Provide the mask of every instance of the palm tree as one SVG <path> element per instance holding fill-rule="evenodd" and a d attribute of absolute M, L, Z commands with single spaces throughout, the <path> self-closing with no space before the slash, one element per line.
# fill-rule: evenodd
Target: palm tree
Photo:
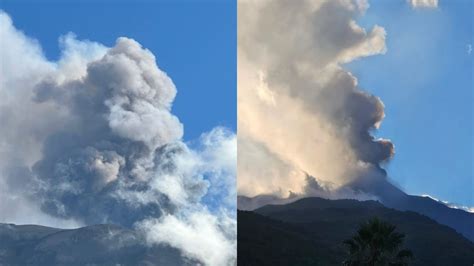
<path fill-rule="evenodd" d="M 409 250 L 401 248 L 404 239 L 404 235 L 395 231 L 396 227 L 377 218 L 374 218 L 361 225 L 354 237 L 343 242 L 349 248 L 349 258 L 342 265 L 351 266 L 403 266 L 408 265 L 409 261 L 413 258 L 413 253 Z"/>

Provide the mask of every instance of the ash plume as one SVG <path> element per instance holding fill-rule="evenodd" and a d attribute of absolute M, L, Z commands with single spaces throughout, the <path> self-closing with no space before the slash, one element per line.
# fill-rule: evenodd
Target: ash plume
<path fill-rule="evenodd" d="M 171 78 L 157 66 L 155 56 L 134 40 L 122 37 L 110 48 L 94 42 L 77 40 L 72 33 L 59 38 L 62 49 L 60 60 L 53 62 L 45 58 L 38 43 L 15 28 L 9 16 L 1 11 L 1 35 L 0 130 L 2 134 L 0 141 L 0 218 L 2 222 L 39 223 L 52 226 L 73 227 L 102 223 L 112 223 L 134 228 L 150 237 L 147 242 L 151 245 L 167 245 L 179 249 L 184 256 L 208 265 L 232 265 L 235 261 L 235 202 L 229 199 L 235 196 L 235 183 L 236 138 L 234 133 L 218 126 L 200 137 L 197 147 L 191 148 L 182 140 L 183 126 L 171 109 L 177 90 Z M 176 226 L 189 233 L 170 236 Z M 16 211 L 9 208 L 12 203 L 18 206 Z M 206 234 L 198 233 L 202 228 Z M 208 221 L 203 229 L 203 221 Z M 201 242 L 198 250 L 196 242 Z"/>
<path fill-rule="evenodd" d="M 474 237 L 473 225 L 474 216 L 470 213 L 431 199 L 407 194 L 389 179 L 383 167 L 394 155 L 394 146 L 390 140 L 375 137 L 375 131 L 380 127 L 385 115 L 382 101 L 359 86 L 356 78 L 345 68 L 345 64 L 367 57 L 385 53 L 385 30 L 377 24 L 367 30 L 357 24 L 357 19 L 365 13 L 369 5 L 366 0 L 319 0 L 281 1 L 264 0 L 260 1 L 239 1 L 238 6 L 238 192 L 238 207 L 242 209 L 254 209 L 267 204 L 283 204 L 302 197 L 347 198 L 363 200 L 374 199 L 381 201 L 387 207 L 418 212 L 454 229 L 472 241 Z M 419 7 L 436 6 L 437 1 L 410 1 Z"/>
<path fill-rule="evenodd" d="M 372 134 L 380 125 L 384 117 L 384 105 L 380 99 L 364 91 L 358 86 L 356 78 L 344 68 L 344 64 L 363 57 L 385 53 L 385 29 L 376 25 L 369 32 L 356 24 L 355 19 L 364 13 L 369 4 L 365 1 L 338 0 L 334 1 L 306 0 L 295 3 L 288 1 L 241 1 L 238 7 L 238 102 L 239 154 L 238 167 L 239 171 L 238 188 L 240 194 L 251 196 L 262 194 L 277 194 L 286 198 L 288 192 L 305 193 L 306 176 L 300 169 L 324 182 L 330 182 L 338 189 L 364 176 L 370 175 L 382 179 L 386 178 L 381 165 L 389 160 L 394 154 L 394 146 L 389 140 L 376 138 Z M 273 174 L 261 169 L 263 165 L 279 171 Z"/>

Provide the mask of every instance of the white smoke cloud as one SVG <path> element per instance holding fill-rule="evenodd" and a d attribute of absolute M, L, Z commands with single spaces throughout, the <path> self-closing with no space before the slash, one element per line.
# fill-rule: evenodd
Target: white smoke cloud
<path fill-rule="evenodd" d="M 224 214 L 220 217 L 202 211 L 200 212 L 192 212 L 183 217 L 179 217 L 172 215 L 167 215 L 158 219 L 152 219 L 146 220 L 139 225 L 146 231 L 147 241 L 154 243 L 167 243 L 184 251 L 185 256 L 192 258 L 196 258 L 207 265 L 229 265 L 228 257 L 234 257 L 236 248 L 237 248 L 235 239 L 236 229 L 236 220 Z M 227 241 L 230 236 L 235 241 Z"/>
<path fill-rule="evenodd" d="M 5 184 L 3 178 L 0 178 L 0 222 L 4 222 L 18 224 L 37 224 L 50 226 L 52 227 L 69 229 L 76 228 L 83 226 L 81 223 L 72 219 L 64 219 L 52 216 L 41 211 L 39 204 L 33 200 L 29 199 L 18 193 L 12 192 L 10 187 Z"/>
<path fill-rule="evenodd" d="M 254 210 L 269 204 L 278 205 L 294 202 L 300 199 L 310 197 L 317 197 L 334 200 L 343 199 L 353 199 L 361 201 L 372 200 L 380 201 L 380 199 L 372 194 L 369 194 L 363 191 L 352 188 L 348 186 L 337 187 L 333 183 L 320 181 L 306 173 L 302 173 L 306 176 L 303 187 L 301 192 L 297 192 L 289 191 L 289 194 L 280 193 L 266 194 L 262 194 L 252 197 L 238 196 L 238 208 L 241 210 Z"/>
<path fill-rule="evenodd" d="M 236 135 L 225 128 L 215 128 L 190 145 L 182 141 L 183 126 L 170 110 L 177 91 L 170 77 L 157 66 L 154 55 L 131 38 L 119 38 L 111 49 L 95 42 L 78 40 L 72 33 L 60 37 L 61 57 L 57 62 L 48 61 L 44 56 L 38 43 L 15 28 L 10 17 L 5 12 L 0 12 L 0 56 L 1 60 L 0 99 L 0 186 L 0 222 L 31 223 L 62 227 L 74 227 L 98 223 L 113 223 L 136 228 L 154 237 L 148 240 L 151 245 L 167 245 L 181 250 L 183 255 L 207 265 L 226 265 L 235 263 L 235 207 Z M 191 235 L 174 232 L 172 228 L 181 228 Z M 201 241 L 199 250 L 194 246 Z M 204 234 L 195 231 L 204 230 Z M 174 233 L 172 238 L 166 237 Z"/>
<path fill-rule="evenodd" d="M 238 188 L 239 194 L 250 196 L 261 194 L 277 194 L 286 198 L 288 191 L 303 194 L 306 176 L 305 172 L 323 182 L 330 182 L 337 189 L 368 173 L 379 173 L 381 178 L 385 178 L 379 165 L 390 159 L 394 152 L 394 147 L 390 141 L 373 137 L 370 133 L 379 127 L 384 117 L 384 106 L 380 99 L 362 91 L 358 86 L 356 78 L 343 68 L 344 64 L 363 57 L 385 53 L 385 29 L 376 25 L 369 32 L 356 24 L 355 19 L 363 14 L 368 6 L 367 1 L 336 0 L 332 1 L 318 0 L 305 0 L 296 2 L 278 1 L 238 2 L 238 103 L 239 153 L 238 167 L 239 171 Z"/>
<path fill-rule="evenodd" d="M 438 0 L 408 0 L 409 4 L 414 8 L 437 8 L 438 6 Z"/>

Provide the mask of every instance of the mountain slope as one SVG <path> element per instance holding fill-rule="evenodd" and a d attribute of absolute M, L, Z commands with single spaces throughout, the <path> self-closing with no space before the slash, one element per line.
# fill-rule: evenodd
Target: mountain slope
<path fill-rule="evenodd" d="M 131 230 L 110 224 L 94 225 L 76 229 L 65 230 L 34 225 L 24 225 L 0 224 L 0 265 L 33 265 L 37 266 L 74 265 L 194 265 L 190 262 L 182 258 L 179 251 L 171 247 L 161 246 L 148 247 L 141 235 Z"/>
<path fill-rule="evenodd" d="M 385 206 L 399 210 L 406 211 L 413 211 L 427 216 L 442 224 L 447 225 L 459 232 L 469 239 L 474 242 L 474 214 L 459 209 L 451 208 L 442 203 L 427 197 L 408 195 L 400 189 L 395 186 L 386 179 L 372 179 L 368 177 L 359 179 L 348 185 L 351 188 L 372 194 L 378 197 Z"/>
<path fill-rule="evenodd" d="M 405 246 L 414 252 L 416 259 L 412 265 L 464 265 L 471 266 L 474 262 L 474 244 L 452 229 L 440 224 L 425 216 L 412 212 L 404 212 L 387 208 L 375 201 L 338 200 L 327 200 L 319 198 L 307 198 L 283 205 L 267 205 L 252 212 L 238 211 L 238 264 L 247 266 L 254 265 L 339 265 L 345 259 L 345 249 L 341 242 L 354 235 L 359 225 L 370 218 L 376 216 L 397 226 L 397 230 L 405 234 Z"/>
<path fill-rule="evenodd" d="M 463 235 L 474 243 L 474 214 L 460 209 L 451 208 L 443 203 L 428 197 L 417 196 L 409 195 L 393 185 L 385 179 L 367 180 L 361 179 L 346 186 L 354 191 L 361 191 L 375 196 L 387 207 L 403 211 L 413 211 L 427 216 L 441 224 L 447 225 Z M 238 196 L 238 208 L 241 210 L 254 210 L 269 204 L 283 204 L 295 201 L 302 197 L 285 198 L 281 198 L 271 195 L 259 195 L 254 197 Z"/>

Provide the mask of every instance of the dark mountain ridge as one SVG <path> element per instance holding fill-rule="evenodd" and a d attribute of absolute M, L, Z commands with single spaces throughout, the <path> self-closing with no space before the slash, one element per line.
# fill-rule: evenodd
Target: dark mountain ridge
<path fill-rule="evenodd" d="M 409 195 L 404 192 L 395 186 L 386 179 L 380 179 L 362 178 L 349 185 L 351 188 L 373 194 L 378 197 L 385 206 L 399 210 L 406 211 L 413 211 L 427 216 L 441 224 L 447 225 L 463 235 L 474 243 L 474 214 L 460 209 L 451 208 L 443 203 L 428 197 Z"/>
<path fill-rule="evenodd" d="M 76 229 L 60 229 L 35 225 L 0 224 L 0 265 L 10 266 L 21 265 L 49 266 L 60 265 L 142 265 L 195 265 L 190 261 L 183 258 L 178 250 L 167 246 L 147 246 L 143 236 L 137 232 L 117 225 L 107 224 L 92 225 Z"/>
<path fill-rule="evenodd" d="M 409 195 L 404 192 L 392 184 L 386 179 L 368 179 L 360 179 L 356 182 L 347 185 L 351 190 L 360 191 L 377 197 L 382 204 L 387 207 L 402 211 L 413 211 L 427 216 L 441 224 L 447 225 L 463 235 L 474 243 L 474 214 L 460 209 L 452 208 L 440 202 L 428 197 Z M 303 197 L 278 198 L 272 195 L 259 195 L 254 197 L 238 196 L 238 208 L 241 210 L 254 210 L 268 204 L 284 204 L 295 201 Z"/>
<path fill-rule="evenodd" d="M 360 224 L 375 216 L 397 226 L 397 230 L 405 235 L 405 246 L 413 251 L 415 258 L 412 265 L 464 265 L 469 266 L 474 263 L 474 244 L 451 228 L 440 224 L 426 216 L 410 211 L 400 211 L 386 207 L 377 201 L 335 200 L 328 200 L 320 198 L 304 198 L 288 204 L 276 205 L 267 205 L 252 212 L 248 211 L 238 211 L 238 264 L 247 266 L 254 265 L 340 265 L 346 255 L 346 250 L 342 242 L 354 235 Z"/>

